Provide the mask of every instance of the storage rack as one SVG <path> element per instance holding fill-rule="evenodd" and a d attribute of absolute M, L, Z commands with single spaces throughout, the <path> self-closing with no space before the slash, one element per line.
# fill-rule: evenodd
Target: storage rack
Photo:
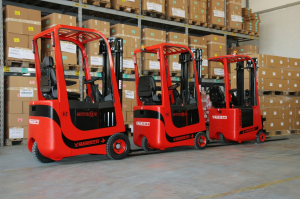
<path fill-rule="evenodd" d="M 198 26 L 188 24 L 188 18 L 186 24 L 162 19 L 154 18 L 147 16 L 143 16 L 141 10 L 141 0 L 139 0 L 140 8 L 140 14 L 129 13 L 112 9 L 104 8 L 86 4 L 82 4 L 82 0 L 78 2 L 63 0 L 0 0 L 0 54 L 1 58 L 0 67 L 0 140 L 0 146 L 4 146 L 4 75 L 35 75 L 35 69 L 29 68 L 15 68 L 13 67 L 9 68 L 4 66 L 4 55 L 3 24 L 3 19 L 2 6 L 11 5 L 31 9 L 40 10 L 44 16 L 53 13 L 57 13 L 69 15 L 77 17 L 79 26 L 81 25 L 83 20 L 93 19 L 105 21 L 115 24 L 120 23 L 131 25 L 136 25 L 142 29 L 148 27 L 167 31 L 168 32 L 174 31 L 196 36 L 202 36 L 210 34 L 225 35 L 227 46 L 231 46 L 232 43 L 242 42 L 252 40 L 256 40 L 258 45 L 258 37 L 209 28 Z M 82 70 L 78 71 L 66 71 L 65 76 L 75 77 L 80 79 L 80 93 L 83 93 L 82 80 L 83 75 Z M 223 84 L 224 80 L 207 79 L 203 79 L 202 83 L 205 85 L 214 84 Z M 135 75 L 129 74 L 124 74 L 124 79 L 133 80 Z M 101 77 L 101 73 L 92 73 L 92 76 Z M 172 81 L 179 81 L 179 77 L 172 77 Z M 224 1 L 225 7 L 225 13 L 226 11 L 226 1 Z M 160 80 L 160 77 L 155 77 L 156 80 Z M 225 15 L 225 27 L 226 25 L 226 13 Z"/>

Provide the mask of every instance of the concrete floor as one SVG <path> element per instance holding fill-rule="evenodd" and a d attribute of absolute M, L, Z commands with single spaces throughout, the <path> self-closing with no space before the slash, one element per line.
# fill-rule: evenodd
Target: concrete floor
<path fill-rule="evenodd" d="M 294 135 L 286 139 L 274 141 L 268 141 L 263 144 L 252 142 L 234 145 L 224 146 L 218 143 L 211 144 L 205 151 L 195 150 L 191 147 L 182 147 L 174 149 L 169 149 L 162 152 L 148 154 L 141 152 L 119 161 L 109 160 L 105 156 L 95 155 L 87 155 L 64 159 L 62 161 L 49 164 L 42 164 L 36 161 L 25 145 L 5 147 L 0 148 L 0 198 L 99 198 L 103 199 L 109 198 L 218 198 L 300 198 L 300 136 Z"/>

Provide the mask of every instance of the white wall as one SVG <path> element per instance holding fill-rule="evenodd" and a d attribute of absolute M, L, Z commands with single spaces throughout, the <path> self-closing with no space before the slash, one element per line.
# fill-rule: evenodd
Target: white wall
<path fill-rule="evenodd" d="M 259 53 L 263 54 L 267 54 L 281 56 L 300 58 L 300 27 L 299 23 L 300 15 L 300 4 L 293 6 L 265 13 L 260 15 L 261 21 L 260 27 L 259 48 Z M 259 0 L 262 2 L 267 0 Z M 250 2 L 256 0 L 250 0 Z M 250 6 L 251 9 L 251 3 Z"/>
<path fill-rule="evenodd" d="M 290 5 L 297 4 L 295 3 L 300 3 L 300 1 L 298 0 L 249 0 L 250 8 L 251 8 L 253 12 L 262 12 L 266 10 L 274 9 L 280 7 L 284 7 Z"/>

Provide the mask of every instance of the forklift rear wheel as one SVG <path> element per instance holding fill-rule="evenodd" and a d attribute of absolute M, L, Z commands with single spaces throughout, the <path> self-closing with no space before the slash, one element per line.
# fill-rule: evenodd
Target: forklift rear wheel
<path fill-rule="evenodd" d="M 156 150 L 150 146 L 148 141 L 146 137 L 144 136 L 142 139 L 142 146 L 143 150 L 147 152 L 154 151 Z"/>
<path fill-rule="evenodd" d="M 195 135 L 195 141 L 194 139 L 195 145 L 193 146 L 197 149 L 202 150 L 206 148 L 208 141 L 206 134 L 202 132 L 198 133 L 197 133 L 196 137 Z"/>
<path fill-rule="evenodd" d="M 34 142 L 32 149 L 32 153 L 33 153 L 36 159 L 42 163 L 50 163 L 55 161 L 44 156 L 39 152 L 38 147 L 36 142 Z"/>
<path fill-rule="evenodd" d="M 222 133 L 220 135 L 220 139 L 221 143 L 226 144 L 230 143 L 228 142 L 230 141 L 227 141 Z"/>
<path fill-rule="evenodd" d="M 110 159 L 119 160 L 124 158 L 129 155 L 130 149 L 130 142 L 128 138 L 125 134 L 121 133 L 118 133 L 113 135 L 108 139 L 106 147 L 107 155 Z"/>
<path fill-rule="evenodd" d="M 266 137 L 265 133 L 262 131 L 260 131 L 257 135 L 257 139 L 256 139 L 258 143 L 263 143 L 265 141 Z"/>

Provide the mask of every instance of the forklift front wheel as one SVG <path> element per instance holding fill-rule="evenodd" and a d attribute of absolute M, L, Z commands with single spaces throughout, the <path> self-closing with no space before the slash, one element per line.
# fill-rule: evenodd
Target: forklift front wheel
<path fill-rule="evenodd" d="M 221 143 L 226 144 L 230 143 L 228 142 L 230 141 L 227 141 L 222 133 L 220 135 L 220 139 Z"/>
<path fill-rule="evenodd" d="M 148 141 L 146 137 L 144 136 L 142 139 L 142 146 L 143 150 L 147 152 L 154 151 L 156 150 L 150 146 Z"/>
<path fill-rule="evenodd" d="M 50 163 L 55 161 L 44 156 L 39 152 L 37 142 L 34 142 L 32 149 L 32 153 L 33 153 L 36 159 L 42 163 Z"/>
<path fill-rule="evenodd" d="M 202 150 L 206 148 L 208 141 L 206 134 L 202 132 L 199 132 L 195 137 L 195 141 L 194 139 L 195 145 L 193 146 L 197 149 Z"/>
<path fill-rule="evenodd" d="M 128 138 L 125 134 L 121 133 L 118 133 L 113 135 L 108 139 L 106 147 L 107 155 L 110 159 L 119 160 L 124 158 L 129 155 L 130 149 L 130 142 Z"/>
<path fill-rule="evenodd" d="M 265 133 L 262 131 L 260 131 L 257 135 L 257 139 L 256 139 L 258 143 L 263 143 L 265 141 L 266 137 Z"/>

